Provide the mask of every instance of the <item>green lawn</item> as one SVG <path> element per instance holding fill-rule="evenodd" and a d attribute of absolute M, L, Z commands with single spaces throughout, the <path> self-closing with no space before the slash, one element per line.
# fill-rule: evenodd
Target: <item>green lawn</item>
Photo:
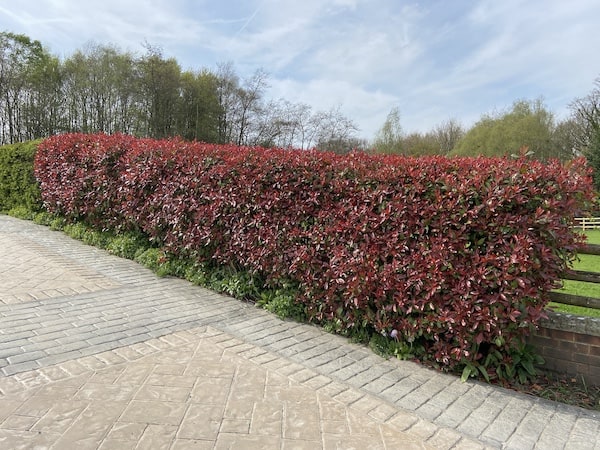
<path fill-rule="evenodd" d="M 592 230 L 585 230 L 584 234 L 586 235 L 588 243 L 593 244 L 599 244 L 600 246 L 600 229 L 594 229 Z"/>
<path fill-rule="evenodd" d="M 589 297 L 600 298 L 600 284 L 569 280 L 565 280 L 564 285 L 560 292 Z M 577 270 L 600 272 L 600 256 L 594 255 L 580 254 L 578 260 L 574 262 L 573 268 Z M 556 311 L 585 316 L 600 317 L 600 310 L 560 304 L 556 303 L 550 303 L 550 308 Z M 588 243 L 595 244 L 600 244 L 600 229 L 586 230 L 584 234 L 587 236 Z"/>

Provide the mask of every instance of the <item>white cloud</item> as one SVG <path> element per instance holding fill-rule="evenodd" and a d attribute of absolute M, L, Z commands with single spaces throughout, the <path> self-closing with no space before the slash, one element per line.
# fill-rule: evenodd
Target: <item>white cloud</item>
<path fill-rule="evenodd" d="M 403 0 L 225 0 L 218 2 L 203 0 L 105 0 L 101 2 L 86 0 L 40 0 L 36 2 L 13 2 L 0 8 L 0 29 L 25 34 L 44 43 L 54 53 L 65 58 L 91 40 L 104 44 L 113 44 L 125 50 L 143 52 L 143 41 L 162 47 L 166 55 L 175 57 L 184 68 L 214 68 L 218 62 L 232 61 L 242 78 L 263 67 L 271 76 L 271 95 L 309 104 L 316 110 L 340 106 L 342 111 L 357 123 L 366 137 L 372 137 L 392 107 L 400 108 L 404 129 L 425 131 L 444 120 L 454 117 L 469 125 L 485 112 L 508 106 L 516 99 L 544 97 L 550 108 L 563 115 L 570 100 L 591 91 L 593 81 L 600 73 L 600 61 L 595 57 L 600 41 L 597 25 L 600 17 L 600 4 L 595 0 L 533 0 L 467 0 L 410 2 Z"/>

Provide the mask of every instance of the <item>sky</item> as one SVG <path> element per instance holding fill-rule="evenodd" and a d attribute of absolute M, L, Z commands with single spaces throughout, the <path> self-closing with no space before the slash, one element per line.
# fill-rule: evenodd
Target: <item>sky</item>
<path fill-rule="evenodd" d="M 162 49 L 164 57 L 177 59 L 183 70 L 217 69 L 218 64 L 230 62 L 241 79 L 249 78 L 259 69 L 270 75 L 266 98 L 309 104 L 315 112 L 338 108 L 359 127 L 358 136 L 372 140 L 393 107 L 399 109 L 403 132 L 426 132 L 451 118 L 470 128 L 483 115 L 505 111 L 517 100 L 543 99 L 546 106 L 559 120 L 568 117 L 570 102 L 591 92 L 600 74 L 600 2 L 595 0 L 430 0 L 421 2 L 398 0 L 34 0 L 28 1 L 0 0 L 0 30 L 26 35 L 41 42 L 50 52 L 64 60 L 90 43 L 115 46 L 121 50 L 143 55 L 146 43 Z"/>

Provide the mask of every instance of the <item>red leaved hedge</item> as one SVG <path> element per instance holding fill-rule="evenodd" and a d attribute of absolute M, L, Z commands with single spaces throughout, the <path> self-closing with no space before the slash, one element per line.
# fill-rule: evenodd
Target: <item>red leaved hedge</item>
<path fill-rule="evenodd" d="M 337 324 L 342 329 L 366 327 L 424 345 L 430 357 L 447 366 L 479 361 L 493 349 L 507 355 L 522 342 L 530 327 L 540 321 L 550 290 L 554 289 L 580 243 L 572 230 L 573 219 L 592 198 L 591 177 L 583 159 L 568 164 L 511 159 L 378 156 L 357 153 L 349 155 L 192 143 L 175 140 L 154 141 L 122 135 L 58 135 L 43 142 L 38 148 L 35 170 L 47 209 L 105 228 L 141 230 L 173 254 L 230 264 L 263 274 L 272 285 L 290 278 L 300 284 L 299 301 L 304 303 L 313 319 Z"/>

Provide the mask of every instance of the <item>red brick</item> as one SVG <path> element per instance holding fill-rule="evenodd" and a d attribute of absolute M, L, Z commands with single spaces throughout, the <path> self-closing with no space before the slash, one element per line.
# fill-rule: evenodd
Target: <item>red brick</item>
<path fill-rule="evenodd" d="M 600 337 L 598 336 L 589 335 L 585 334 L 578 334 L 577 339 L 577 341 L 598 347 L 600 347 Z"/>
<path fill-rule="evenodd" d="M 548 352 L 548 356 L 553 358 L 556 359 L 560 359 L 564 361 L 570 361 L 572 358 L 572 352 L 563 350 L 560 350 L 556 348 L 554 348 Z"/>
<path fill-rule="evenodd" d="M 577 378 L 582 378 L 590 385 L 600 385 L 600 337 L 563 330 L 540 328 L 528 338 L 528 343 L 534 346 L 538 354 L 544 358 L 546 362 L 544 366 L 545 369 Z"/>
<path fill-rule="evenodd" d="M 558 349 L 576 353 L 585 355 L 589 354 L 590 345 L 575 342 L 557 341 L 557 347 Z"/>
<path fill-rule="evenodd" d="M 547 358 L 543 367 L 548 370 L 563 374 L 567 373 L 568 374 L 573 374 L 573 366 L 574 366 L 572 362 L 554 358 Z"/>
<path fill-rule="evenodd" d="M 552 329 L 549 329 L 549 335 L 552 339 L 565 341 L 574 342 L 575 340 L 575 333 L 568 331 Z"/>
<path fill-rule="evenodd" d="M 528 343 L 533 346 L 537 348 L 537 347 L 541 348 L 542 347 L 554 347 L 555 345 L 555 341 L 550 338 L 546 337 L 536 336 L 530 336 L 528 339 Z"/>
<path fill-rule="evenodd" d="M 576 353 L 575 352 L 572 356 L 573 361 L 579 363 L 587 364 L 593 367 L 596 367 L 599 372 L 600 372 L 600 356 L 593 356 Z"/>

